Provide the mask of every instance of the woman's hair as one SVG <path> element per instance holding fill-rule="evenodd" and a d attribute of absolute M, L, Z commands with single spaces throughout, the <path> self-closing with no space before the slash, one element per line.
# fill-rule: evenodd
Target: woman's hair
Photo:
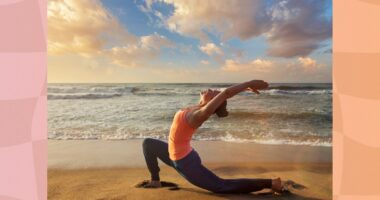
<path fill-rule="evenodd" d="M 214 114 L 215 114 L 219 117 L 227 117 L 229 113 L 228 114 L 227 107 L 227 102 L 226 100 L 215 110 Z"/>

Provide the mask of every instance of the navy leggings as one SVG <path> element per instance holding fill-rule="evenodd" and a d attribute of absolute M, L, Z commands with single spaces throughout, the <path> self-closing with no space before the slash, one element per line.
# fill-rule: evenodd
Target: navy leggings
<path fill-rule="evenodd" d="M 219 177 L 202 165 L 201 160 L 198 154 L 194 149 L 188 155 L 181 159 L 173 162 L 169 157 L 168 148 L 168 144 L 160 140 L 147 138 L 143 142 L 143 151 L 147 165 L 151 175 L 151 180 L 160 180 L 159 173 L 160 169 L 158 165 L 157 157 L 166 164 L 174 168 L 188 181 L 194 185 L 207 190 L 217 193 L 248 193 L 261 190 L 265 188 L 271 188 L 272 184 L 272 179 L 223 179 Z"/>

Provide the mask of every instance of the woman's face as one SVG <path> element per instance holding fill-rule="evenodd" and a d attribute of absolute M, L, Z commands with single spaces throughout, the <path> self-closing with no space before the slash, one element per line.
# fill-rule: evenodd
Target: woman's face
<path fill-rule="evenodd" d="M 219 93 L 220 93 L 220 91 L 209 89 L 205 90 L 204 90 L 200 92 L 200 102 L 203 103 L 207 103 L 214 97 Z"/>

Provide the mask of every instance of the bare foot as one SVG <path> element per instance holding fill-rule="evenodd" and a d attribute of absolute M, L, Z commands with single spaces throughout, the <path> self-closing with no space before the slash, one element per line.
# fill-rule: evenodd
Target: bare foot
<path fill-rule="evenodd" d="M 144 184 L 144 188 L 160 188 L 162 186 L 160 181 L 156 181 L 152 180 L 150 182 L 145 185 Z"/>
<path fill-rule="evenodd" d="M 283 188 L 281 178 L 277 177 L 279 178 L 273 179 L 272 180 L 272 188 L 271 188 L 274 192 L 278 192 L 281 193 Z"/>

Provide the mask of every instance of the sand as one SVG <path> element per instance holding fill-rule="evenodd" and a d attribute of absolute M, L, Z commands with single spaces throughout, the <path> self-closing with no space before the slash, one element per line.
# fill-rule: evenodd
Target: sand
<path fill-rule="evenodd" d="M 48 199 L 55 199 L 192 199 L 288 199 L 332 199 L 332 147 L 319 147 L 284 145 L 265 145 L 250 143 L 231 143 L 215 141 L 199 141 L 193 142 L 193 147 L 198 151 L 204 164 L 218 175 L 224 178 L 267 178 L 280 177 L 285 180 L 290 179 L 307 188 L 291 188 L 291 194 L 277 196 L 266 190 L 261 191 L 257 193 L 228 195 L 224 194 L 215 194 L 193 186 L 184 179 L 173 169 L 161 163 L 161 179 L 179 184 L 180 190 L 171 190 L 167 188 L 153 189 L 134 188 L 135 183 L 149 178 L 149 173 L 145 166 L 141 148 L 142 140 L 106 141 L 79 141 L 75 140 L 65 141 L 49 140 L 48 161 Z"/>

